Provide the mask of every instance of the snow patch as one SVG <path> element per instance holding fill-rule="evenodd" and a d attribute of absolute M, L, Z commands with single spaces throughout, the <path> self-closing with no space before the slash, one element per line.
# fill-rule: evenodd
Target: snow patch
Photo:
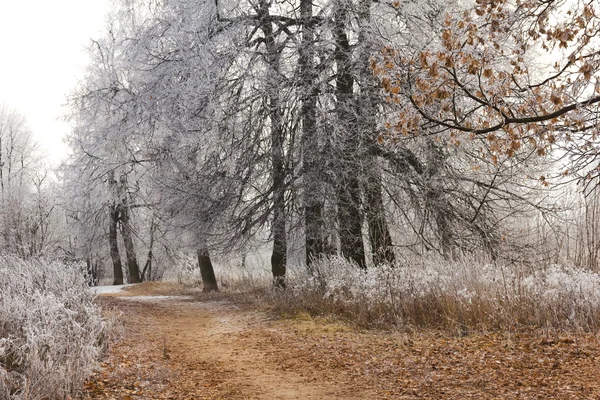
<path fill-rule="evenodd" d="M 126 300 L 146 302 L 159 302 L 171 300 L 179 300 L 186 301 L 195 299 L 193 296 L 179 296 L 157 295 L 146 295 L 144 296 L 130 296 L 122 297 L 122 299 Z"/>
<path fill-rule="evenodd" d="M 121 285 L 99 286 L 89 288 L 94 295 L 110 294 L 113 294 L 121 292 L 123 288 L 129 287 L 134 285 L 132 284 L 129 284 L 125 285 Z"/>

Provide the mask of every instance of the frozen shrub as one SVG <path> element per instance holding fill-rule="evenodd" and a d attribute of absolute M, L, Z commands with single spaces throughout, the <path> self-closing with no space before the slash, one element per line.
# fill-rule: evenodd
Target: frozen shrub
<path fill-rule="evenodd" d="M 21 260 L 14 258 L 0 258 L 0 399 L 62 399 L 77 391 L 95 366 L 105 345 L 106 324 L 101 317 L 101 309 L 93 303 L 93 297 L 87 286 L 82 270 L 74 265 L 38 260 Z"/>
<path fill-rule="evenodd" d="M 314 273 L 300 272 L 290 279 L 290 290 L 285 293 L 276 293 L 273 297 L 276 307 L 287 314 L 305 310 L 314 314 L 333 314 L 367 327 L 434 328 L 450 329 L 459 332 L 475 329 L 513 330 L 521 327 L 536 327 L 566 330 L 596 330 L 600 328 L 600 274 L 590 271 L 553 265 L 546 268 L 532 271 L 514 266 L 509 267 L 467 259 L 449 262 L 434 258 L 424 259 L 417 262 L 361 270 L 344 259 L 335 257 L 321 259 L 314 264 Z"/>

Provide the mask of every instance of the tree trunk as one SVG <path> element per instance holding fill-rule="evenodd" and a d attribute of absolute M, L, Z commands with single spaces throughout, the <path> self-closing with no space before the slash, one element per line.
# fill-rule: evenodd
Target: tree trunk
<path fill-rule="evenodd" d="M 360 95 L 357 104 L 357 115 L 360 115 L 360 126 L 369 147 L 378 145 L 377 118 L 379 98 L 379 84 L 374 78 L 370 65 L 371 53 L 371 47 L 369 27 L 371 26 L 371 0 L 361 0 L 359 6 L 359 33 L 358 37 L 359 51 L 359 73 Z M 382 192 L 382 180 L 380 166 L 376 156 L 371 156 L 372 160 L 366 165 L 364 190 L 366 203 L 365 207 L 372 253 L 373 264 L 376 266 L 386 263 L 394 265 L 395 259 L 392 240 L 386 220 Z"/>
<path fill-rule="evenodd" d="M 123 273 L 121 259 L 118 246 L 118 236 L 117 225 L 119 216 L 118 215 L 118 208 L 114 205 L 110 205 L 109 208 L 109 236 L 110 250 L 113 267 L 114 278 L 113 285 L 123 285 Z"/>
<path fill-rule="evenodd" d="M 201 274 L 203 286 L 203 292 L 218 292 L 218 287 L 216 278 L 211 260 L 209 254 L 208 250 L 204 244 L 197 250 L 198 262 Z"/>
<path fill-rule="evenodd" d="M 97 286 L 93 283 L 94 279 L 93 277 L 94 273 L 91 258 L 90 260 L 89 256 L 86 260 L 86 279 L 88 286 Z"/>
<path fill-rule="evenodd" d="M 98 265 L 97 261 L 93 261 L 91 257 L 86 258 L 86 269 L 88 285 L 91 286 L 97 286 L 99 282 L 98 275 Z"/>
<path fill-rule="evenodd" d="M 118 200 L 118 214 L 120 222 L 122 236 L 124 241 L 128 270 L 128 279 L 129 283 L 137 283 L 141 282 L 138 262 L 136 257 L 130 222 L 130 211 L 128 203 L 127 182 L 127 177 L 122 174 L 117 185 L 114 175 L 111 179 L 111 184 L 116 187 L 116 193 Z"/>
<path fill-rule="evenodd" d="M 359 181 L 360 169 L 358 165 L 359 132 L 352 130 L 357 126 L 356 116 L 354 112 L 354 95 L 353 91 L 354 79 L 351 70 L 351 49 L 345 28 L 348 11 L 344 4 L 337 4 L 334 16 L 335 59 L 337 68 L 336 81 L 336 110 L 338 118 L 338 123 L 342 128 L 342 133 L 339 145 L 334 143 L 340 150 L 337 156 L 339 179 L 336 186 L 339 230 L 342 254 L 354 262 L 361 268 L 366 268 L 365 254 L 362 233 L 362 216 L 360 210 L 360 188 Z"/>
<path fill-rule="evenodd" d="M 366 269 L 366 260 L 362 232 L 362 220 L 359 205 L 360 200 L 358 179 L 346 178 L 347 186 L 338 187 L 337 196 L 338 219 L 340 224 L 339 230 L 341 249 L 343 256 L 353 261 L 362 269 Z"/>
<path fill-rule="evenodd" d="M 285 210 L 285 172 L 283 143 L 284 145 L 284 134 L 282 122 L 281 108 L 279 102 L 279 80 L 278 76 L 279 64 L 279 50 L 276 45 L 271 22 L 267 21 L 261 28 L 264 34 L 267 56 L 269 82 L 268 93 L 269 112 L 271 123 L 271 136 L 273 200 L 273 220 L 272 224 L 273 248 L 271 259 L 271 264 L 274 283 L 277 287 L 285 287 L 286 263 L 286 251 L 287 253 Z M 260 5 L 262 14 L 268 21 L 269 10 L 269 2 L 261 0 Z"/>
<path fill-rule="evenodd" d="M 314 27 L 309 23 L 304 23 L 302 29 L 302 36 L 299 59 L 300 71 L 304 91 L 301 110 L 302 130 L 302 154 L 303 176 L 306 262 L 307 268 L 312 272 L 311 263 L 323 254 L 322 219 L 322 190 L 320 182 L 320 173 L 318 165 L 319 158 L 318 153 L 319 145 L 316 116 L 316 103 L 318 92 L 316 85 L 316 75 L 314 65 Z M 313 0 L 301 0 L 300 9 L 302 20 L 309 21 L 313 14 Z"/>
<path fill-rule="evenodd" d="M 427 144 L 427 169 L 426 173 L 427 181 L 427 185 L 425 195 L 426 205 L 432 214 L 434 219 L 437 230 L 437 236 L 439 240 L 439 251 L 445 259 L 451 259 L 454 248 L 454 244 L 452 239 L 451 222 L 451 208 L 444 197 L 444 188 L 441 179 L 441 173 L 445 160 L 444 150 L 432 140 L 429 140 Z"/>
<path fill-rule="evenodd" d="M 379 170 L 373 169 L 368 181 L 365 186 L 366 208 L 366 212 L 369 229 L 369 234 L 372 252 L 373 263 L 375 266 L 385 264 L 393 265 L 395 261 L 395 256 L 391 237 L 385 217 L 381 183 L 381 176 Z"/>
<path fill-rule="evenodd" d="M 129 275 L 129 283 L 138 283 L 141 281 L 140 277 L 139 268 L 135 252 L 129 217 L 129 208 L 127 204 L 120 203 L 120 212 L 121 232 L 125 246 L 126 256 Z"/>
<path fill-rule="evenodd" d="M 141 281 L 152 280 L 151 274 L 152 270 L 153 250 L 155 233 L 156 226 L 155 228 L 155 221 L 154 215 L 151 222 L 150 233 L 150 239 L 148 252 L 147 259 L 141 274 Z"/>

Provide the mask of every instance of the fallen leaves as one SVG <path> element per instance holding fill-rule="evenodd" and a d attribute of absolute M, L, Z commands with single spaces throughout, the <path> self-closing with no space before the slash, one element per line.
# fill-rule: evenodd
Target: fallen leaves
<path fill-rule="evenodd" d="M 311 319 L 277 320 L 253 319 L 251 324 L 235 324 L 236 319 L 247 321 L 252 310 L 227 309 L 211 307 L 182 309 L 180 304 L 144 305 L 112 299 L 111 303 L 123 311 L 124 335 L 111 349 L 109 356 L 84 388 L 81 400 L 104 399 L 206 399 L 329 398 L 358 399 L 576 399 L 600 397 L 600 386 L 596 376 L 600 366 L 600 348 L 594 335 L 561 336 L 541 335 L 537 332 L 513 334 L 486 333 L 455 337 L 435 332 L 420 332 L 411 334 L 360 332 L 343 324 Z"/>
<path fill-rule="evenodd" d="M 576 341 L 573 337 L 540 338 L 537 333 L 507 335 L 491 333 L 485 334 L 474 334 L 464 337 L 450 337 L 435 333 L 420 333 L 404 335 L 340 332 L 323 336 L 310 331 L 290 328 L 298 325 L 298 321 L 284 322 L 280 329 L 264 332 L 270 342 L 275 342 L 287 350 L 285 355 L 270 354 L 288 359 L 288 367 L 302 368 L 301 362 L 308 362 L 330 375 L 350 376 L 356 386 L 378 390 L 376 398 L 425 399 L 453 398 L 460 399 L 566 399 L 599 398 L 600 388 L 595 377 L 600 366 L 600 353 L 596 337 L 592 335 L 581 335 Z"/>
<path fill-rule="evenodd" d="M 165 357 L 165 339 L 158 329 L 154 329 L 152 311 L 140 313 L 141 309 L 140 304 L 104 299 L 104 303 L 116 306 L 123 311 L 124 332 L 121 338 L 111 346 L 109 355 L 97 371 L 84 386 L 80 400 L 105 399 L 120 399 L 124 400 L 147 399 L 163 400 L 194 399 L 218 399 L 214 389 L 219 382 L 208 375 L 206 365 L 191 365 L 175 358 Z"/>

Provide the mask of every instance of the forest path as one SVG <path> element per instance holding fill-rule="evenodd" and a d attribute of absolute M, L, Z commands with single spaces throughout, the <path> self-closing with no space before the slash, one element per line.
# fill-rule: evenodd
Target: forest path
<path fill-rule="evenodd" d="M 493 399 L 600 399 L 600 334 L 583 333 L 559 335 L 536 331 L 517 333 L 474 332 L 466 336 L 440 332 L 389 333 L 357 330 L 344 324 L 301 315 L 293 319 L 271 319 L 264 313 L 237 307 L 222 295 L 193 294 L 179 297 L 181 290 L 160 284 L 141 284 L 117 293 L 104 292 L 98 299 L 108 315 L 118 313 L 122 331 L 99 370 L 88 382 L 80 399 L 141 399 L 158 400 L 233 399 L 472 399 L 476 400 Z"/>
<path fill-rule="evenodd" d="M 105 309 L 111 309 L 121 314 L 119 320 L 123 327 L 119 340 L 111 348 L 109 358 L 102 364 L 102 369 L 86 386 L 85 398 L 148 399 L 348 399 L 374 398 L 368 391 L 355 392 L 348 380 L 329 374 L 323 374 L 308 362 L 291 368 L 286 365 L 285 348 L 281 348 L 273 339 L 259 334 L 273 329 L 266 315 L 255 312 L 243 311 L 231 303 L 214 298 L 200 296 L 140 295 L 139 291 L 102 294 L 99 299 Z"/>

